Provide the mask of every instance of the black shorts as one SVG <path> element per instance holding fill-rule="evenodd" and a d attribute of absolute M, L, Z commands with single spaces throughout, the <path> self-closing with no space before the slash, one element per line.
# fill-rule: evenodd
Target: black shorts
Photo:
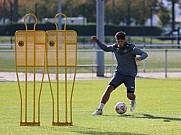
<path fill-rule="evenodd" d="M 119 85 L 121 85 L 123 82 L 124 84 L 127 89 L 127 93 L 134 93 L 135 91 L 135 77 L 134 76 L 126 75 L 122 75 L 118 73 L 115 73 L 114 77 L 110 80 L 109 85 L 113 85 L 114 87 L 115 90 Z"/>

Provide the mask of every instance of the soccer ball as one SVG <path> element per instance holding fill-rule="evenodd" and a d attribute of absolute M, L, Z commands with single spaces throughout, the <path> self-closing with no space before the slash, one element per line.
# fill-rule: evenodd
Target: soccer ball
<path fill-rule="evenodd" d="M 127 108 L 126 104 L 123 102 L 119 102 L 115 105 L 115 109 L 118 114 L 124 114 L 126 112 Z"/>

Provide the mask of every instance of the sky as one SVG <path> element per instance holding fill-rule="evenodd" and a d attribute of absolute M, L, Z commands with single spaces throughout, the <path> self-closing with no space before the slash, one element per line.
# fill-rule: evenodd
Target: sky
<path fill-rule="evenodd" d="M 180 22 L 181 24 L 181 9 L 180 9 L 178 4 L 175 4 L 175 22 Z M 152 25 L 155 26 L 161 26 L 160 20 L 158 16 L 157 15 L 153 15 L 153 20 Z M 171 2 L 166 1 L 168 0 L 163 0 L 164 5 L 170 9 L 172 8 L 172 6 Z M 152 20 L 148 19 L 145 24 L 146 26 L 150 26 L 151 22 L 150 21 Z M 180 1 L 181 3 L 181 0 Z"/>
<path fill-rule="evenodd" d="M 175 4 L 175 21 L 177 22 L 181 22 L 181 9 L 180 9 L 178 4 Z M 163 0 L 163 2 L 167 7 L 171 9 L 171 2 L 166 1 L 168 0 Z M 180 1 L 181 3 L 181 0 Z"/>

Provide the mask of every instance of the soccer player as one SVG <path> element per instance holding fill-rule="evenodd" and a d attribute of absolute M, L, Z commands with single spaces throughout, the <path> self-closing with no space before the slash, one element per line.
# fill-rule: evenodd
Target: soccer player
<path fill-rule="evenodd" d="M 108 52 L 112 52 L 114 53 L 117 60 L 117 65 L 115 73 L 113 77 L 110 81 L 105 91 L 102 96 L 99 108 L 94 112 L 91 114 L 94 116 L 98 115 L 102 115 L 104 106 L 107 102 L 109 99 L 111 92 L 116 89 L 116 88 L 122 84 L 124 84 L 127 90 L 127 98 L 132 101 L 131 102 L 130 106 L 130 110 L 132 113 L 135 109 L 136 105 L 135 85 L 135 78 L 137 74 L 137 66 L 136 62 L 139 62 L 143 60 L 148 57 L 148 54 L 145 52 L 139 49 L 133 44 L 127 43 L 125 39 L 126 37 L 126 33 L 122 31 L 115 33 L 116 44 L 115 42 L 114 44 L 108 46 L 104 44 L 95 36 L 91 36 L 91 39 L 95 41 L 103 51 Z"/>

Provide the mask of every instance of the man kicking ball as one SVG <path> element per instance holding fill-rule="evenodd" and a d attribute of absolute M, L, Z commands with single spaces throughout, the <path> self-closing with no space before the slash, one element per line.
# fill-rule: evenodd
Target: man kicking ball
<path fill-rule="evenodd" d="M 135 78 L 137 74 L 137 66 L 136 62 L 139 62 L 143 60 L 148 57 L 148 54 L 145 52 L 135 47 L 135 45 L 127 43 L 125 39 L 126 37 L 126 33 L 122 31 L 115 33 L 115 35 L 116 43 L 112 45 L 108 46 L 102 43 L 96 36 L 92 36 L 91 39 L 95 41 L 103 51 L 108 52 L 112 52 L 114 53 L 117 60 L 117 67 L 114 76 L 110 81 L 105 91 L 102 96 L 99 108 L 94 112 L 91 114 L 94 116 L 98 115 L 102 115 L 104 106 L 107 102 L 109 99 L 111 92 L 116 89 L 116 88 L 122 84 L 124 84 L 127 90 L 127 98 L 132 101 L 131 102 L 130 106 L 130 110 L 132 113 L 135 109 L 136 105 L 135 86 Z"/>

